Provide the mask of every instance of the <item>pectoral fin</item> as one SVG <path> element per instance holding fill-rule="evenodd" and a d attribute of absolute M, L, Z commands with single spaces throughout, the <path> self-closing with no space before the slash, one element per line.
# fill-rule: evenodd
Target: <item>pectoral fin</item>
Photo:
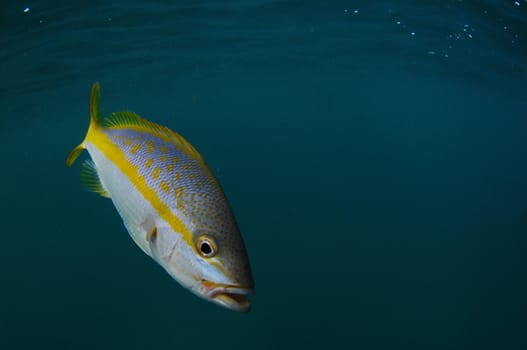
<path fill-rule="evenodd" d="M 155 221 L 150 215 L 141 226 L 145 231 L 146 233 L 145 238 L 148 244 L 151 253 L 151 257 L 155 260 L 157 260 L 157 249 L 156 245 L 157 235 L 157 228 L 155 225 Z"/>
<path fill-rule="evenodd" d="M 149 232 L 147 233 L 146 238 L 150 245 L 154 243 L 157 237 L 157 229 L 156 227 L 152 227 L 154 228 Z"/>
<path fill-rule="evenodd" d="M 151 216 L 147 216 L 147 217 L 142 223 L 138 224 L 133 222 L 129 220 L 122 220 L 126 228 L 134 242 L 139 246 L 144 253 L 150 256 L 155 259 L 151 250 L 152 246 L 151 240 L 155 241 L 155 237 L 157 237 L 157 231 L 154 220 Z"/>

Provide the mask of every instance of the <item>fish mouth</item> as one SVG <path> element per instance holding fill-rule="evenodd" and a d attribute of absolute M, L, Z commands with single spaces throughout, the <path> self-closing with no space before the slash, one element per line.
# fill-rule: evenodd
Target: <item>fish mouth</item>
<path fill-rule="evenodd" d="M 206 291 L 205 296 L 211 301 L 217 304 L 238 312 L 249 312 L 251 308 L 251 305 L 246 295 L 254 293 L 253 289 L 234 285 L 218 284 L 207 281 L 202 281 Z"/>

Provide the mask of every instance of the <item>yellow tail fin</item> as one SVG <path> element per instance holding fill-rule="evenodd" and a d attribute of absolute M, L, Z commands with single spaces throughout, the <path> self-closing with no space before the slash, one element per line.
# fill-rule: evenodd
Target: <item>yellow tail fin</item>
<path fill-rule="evenodd" d="M 67 158 L 66 163 L 67 166 L 70 167 L 72 167 L 71 166 L 79 156 L 85 148 L 83 143 L 81 143 L 72 150 Z"/>
<path fill-rule="evenodd" d="M 100 124 L 102 120 L 102 118 L 100 106 L 100 86 L 99 82 L 95 82 L 92 86 L 91 94 L 90 99 L 90 123 L 93 124 Z"/>
<path fill-rule="evenodd" d="M 90 128 L 100 125 L 102 121 L 100 106 L 100 86 L 99 82 L 95 82 L 92 86 L 91 94 L 90 99 Z M 66 165 L 69 167 L 72 165 L 82 152 L 85 149 L 84 142 L 82 142 L 71 151 L 66 161 Z"/>

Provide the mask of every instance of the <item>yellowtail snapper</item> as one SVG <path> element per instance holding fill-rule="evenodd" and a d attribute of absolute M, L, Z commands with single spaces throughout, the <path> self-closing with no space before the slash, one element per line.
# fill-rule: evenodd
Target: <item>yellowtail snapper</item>
<path fill-rule="evenodd" d="M 130 235 L 138 246 L 164 268 L 174 279 L 200 297 L 233 310 L 246 312 L 251 309 L 247 295 L 253 292 L 254 284 L 244 243 L 226 197 L 218 182 L 196 149 L 180 135 L 165 127 L 146 120 L 134 113 L 126 111 L 112 113 L 103 120 L 100 109 L 100 87 L 96 82 L 92 88 L 90 103 L 90 123 L 85 140 L 71 152 L 66 162 L 70 167 L 85 148 L 92 160 L 86 160 L 82 167 L 81 176 L 88 189 L 112 200 Z"/>

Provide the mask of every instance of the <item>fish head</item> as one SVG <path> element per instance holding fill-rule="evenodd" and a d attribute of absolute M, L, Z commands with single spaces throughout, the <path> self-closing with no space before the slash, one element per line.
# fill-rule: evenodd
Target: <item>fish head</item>
<path fill-rule="evenodd" d="M 152 252 L 153 257 L 165 268 L 174 279 L 200 297 L 214 303 L 235 311 L 246 312 L 250 311 L 251 305 L 247 295 L 254 292 L 254 284 L 248 258 L 242 238 L 237 227 L 233 227 L 231 231 L 227 232 L 222 230 L 215 231 L 199 229 L 193 231 L 191 240 L 181 239 L 182 235 L 172 231 L 170 227 L 159 231 Z"/>
<path fill-rule="evenodd" d="M 199 280 L 195 286 L 196 290 L 200 295 L 213 302 L 222 306 L 239 311 L 250 311 L 250 305 L 247 295 L 254 291 L 254 284 L 248 259 L 244 245 L 240 234 L 236 230 L 227 234 L 221 234 L 221 232 L 213 232 L 201 230 L 197 230 L 194 234 L 194 240 L 195 256 L 202 266 L 198 269 L 199 276 Z"/>

